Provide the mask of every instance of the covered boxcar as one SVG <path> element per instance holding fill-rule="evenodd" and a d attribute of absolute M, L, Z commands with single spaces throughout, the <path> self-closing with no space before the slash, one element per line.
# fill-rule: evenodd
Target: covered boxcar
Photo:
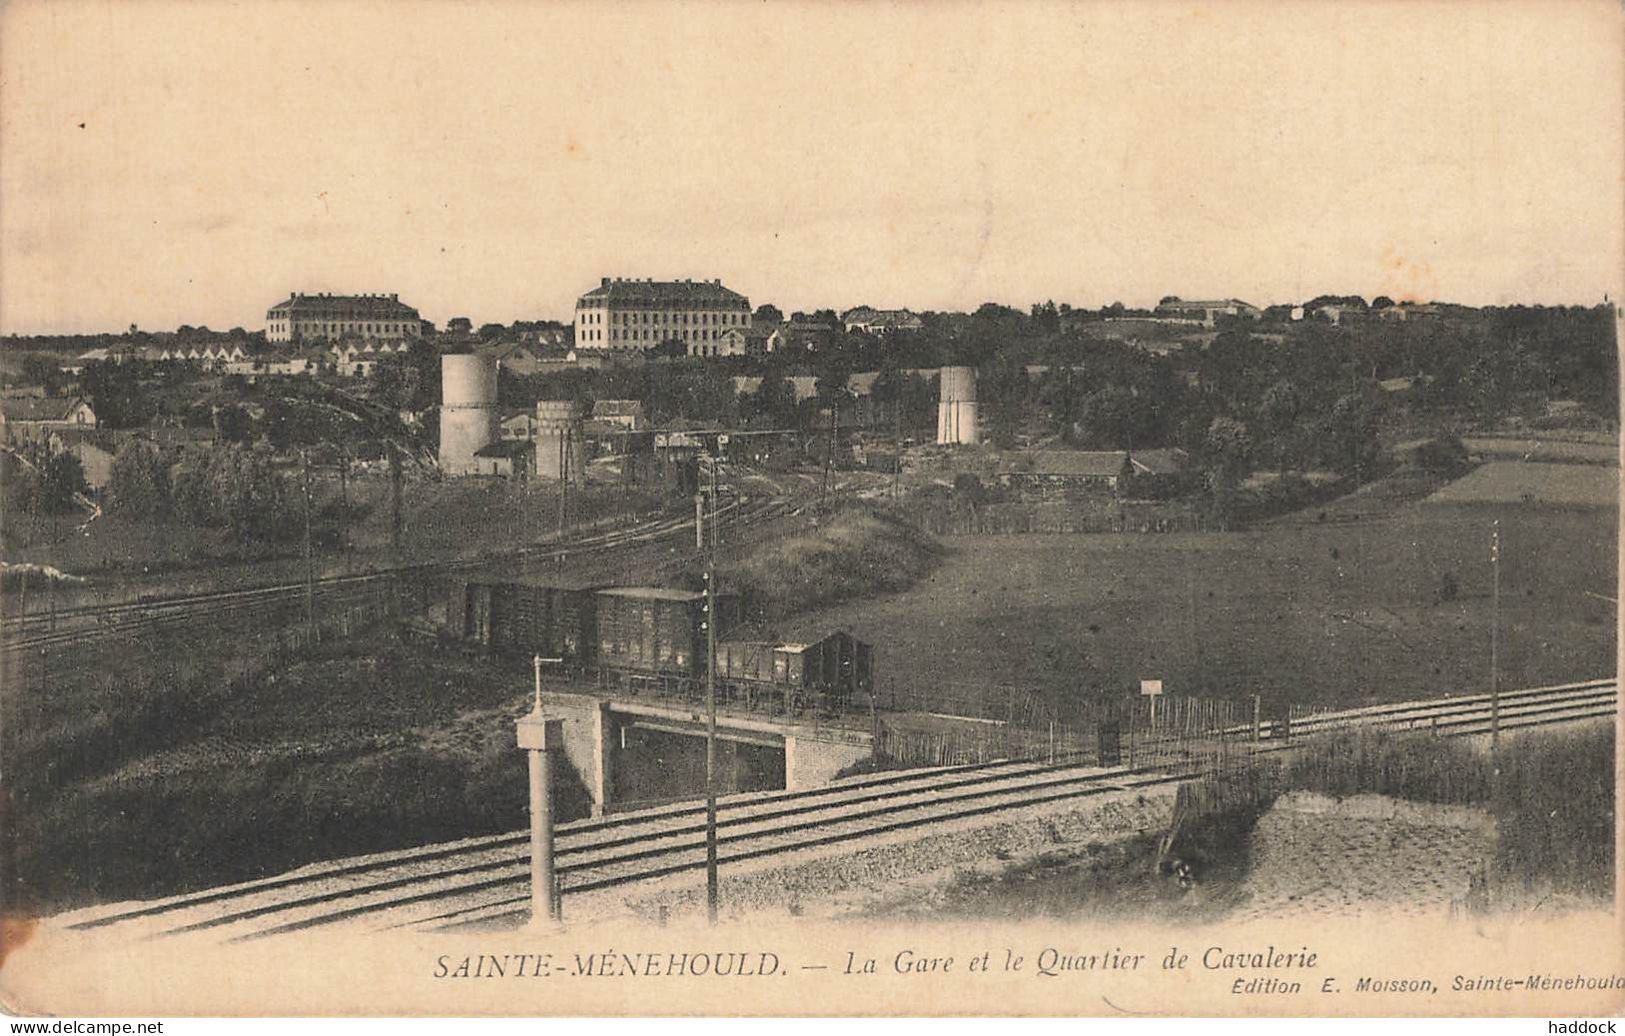
<path fill-rule="evenodd" d="M 705 595 L 701 592 L 654 587 L 620 587 L 597 591 L 596 597 L 598 638 L 597 663 L 602 666 L 693 677 L 704 674 L 706 658 Z M 736 625 L 739 609 L 737 594 L 717 594 L 717 636 Z"/>
<path fill-rule="evenodd" d="M 454 637 L 506 651 L 560 657 L 577 664 L 590 661 L 590 653 L 596 646 L 595 601 L 596 586 L 562 586 L 525 582 L 469 582 L 455 586 L 448 604 L 447 628 Z"/>

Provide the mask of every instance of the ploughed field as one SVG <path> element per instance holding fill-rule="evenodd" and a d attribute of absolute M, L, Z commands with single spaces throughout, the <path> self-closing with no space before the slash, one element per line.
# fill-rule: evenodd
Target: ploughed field
<path fill-rule="evenodd" d="M 1141 678 L 1161 678 L 1169 693 L 1211 695 L 1259 694 L 1307 703 L 1348 704 L 1438 696 L 1488 688 L 1492 610 L 1491 521 L 1498 518 L 1502 546 L 1500 668 L 1504 688 L 1601 676 L 1614 670 L 1616 524 L 1617 468 L 1521 463 L 1513 473 L 1489 464 L 1432 497 L 1350 524 L 1279 526 L 1242 533 L 1047 535 L 946 538 L 949 554 L 914 590 L 813 612 L 789 630 L 842 627 L 875 644 L 879 686 L 936 700 L 947 710 L 997 685 L 1037 690 L 1059 704 L 1098 691 L 1133 691 Z M 1576 486 L 1575 476 L 1597 479 L 1601 487 Z M 1609 506 L 1571 503 L 1587 496 Z"/>

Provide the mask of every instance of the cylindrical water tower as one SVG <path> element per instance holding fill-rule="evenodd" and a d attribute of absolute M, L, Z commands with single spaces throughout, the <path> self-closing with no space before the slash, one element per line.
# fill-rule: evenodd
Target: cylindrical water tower
<path fill-rule="evenodd" d="M 497 364 L 494 356 L 475 354 L 448 354 L 442 356 L 442 398 L 440 420 L 439 464 L 444 475 L 461 475 L 476 472 L 475 453 L 497 440 Z"/>
<path fill-rule="evenodd" d="M 979 442 L 977 423 L 976 370 L 969 367 L 945 367 L 940 370 L 940 395 L 937 440 L 937 444 L 975 444 Z"/>
<path fill-rule="evenodd" d="M 559 479 L 566 474 L 573 480 L 581 479 L 585 455 L 580 415 L 574 401 L 554 401 L 542 400 L 537 402 L 535 440 L 536 455 L 535 472 L 539 478 Z"/>

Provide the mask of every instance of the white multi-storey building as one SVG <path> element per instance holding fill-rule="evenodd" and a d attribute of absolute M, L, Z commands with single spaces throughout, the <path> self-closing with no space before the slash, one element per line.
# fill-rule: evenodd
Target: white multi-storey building
<path fill-rule="evenodd" d="M 670 340 L 682 341 L 688 354 L 706 355 L 694 346 L 718 345 L 729 328 L 748 328 L 751 324 L 751 310 L 748 298 L 721 285 L 720 281 L 655 281 L 605 277 L 599 286 L 578 298 L 575 317 L 575 349 L 603 351 L 648 350 Z"/>
<path fill-rule="evenodd" d="M 420 337 L 422 327 L 417 309 L 400 302 L 397 295 L 304 295 L 295 293 L 267 311 L 266 339 L 270 342 L 322 340 L 335 341 L 348 335 L 370 340 L 397 340 Z"/>

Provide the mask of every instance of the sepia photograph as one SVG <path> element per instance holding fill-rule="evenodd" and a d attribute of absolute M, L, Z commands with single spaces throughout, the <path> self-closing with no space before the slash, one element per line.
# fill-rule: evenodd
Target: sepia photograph
<path fill-rule="evenodd" d="M 600 1016 L 1596 1017 L 1625 1011 L 1625 945 L 1618 913 L 1619 293 L 1625 289 L 1625 12 L 1610 2 L 1398 3 L 402 2 L 14 0 L 0 7 L 0 1010 L 41 1018 Z"/>

